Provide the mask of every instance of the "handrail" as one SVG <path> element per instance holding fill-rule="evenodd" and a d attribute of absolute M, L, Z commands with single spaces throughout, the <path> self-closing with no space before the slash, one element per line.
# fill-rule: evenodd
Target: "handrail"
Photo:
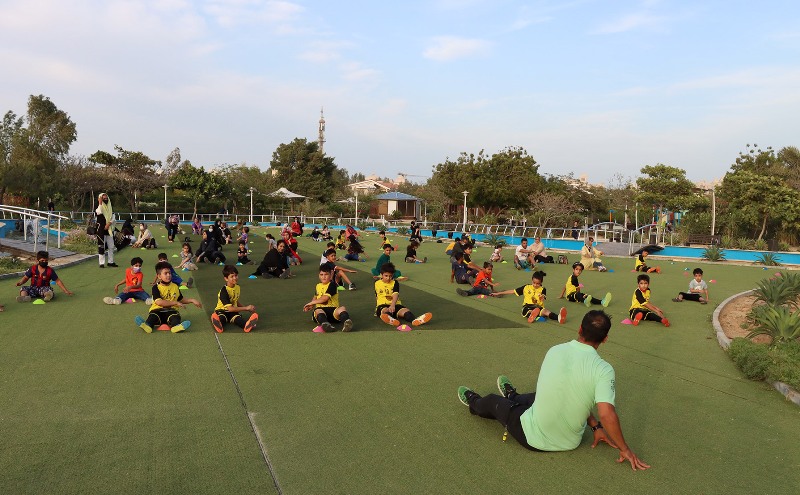
<path fill-rule="evenodd" d="M 12 205 L 0 205 L 0 211 L 4 212 L 3 219 L 5 219 L 5 213 L 15 214 L 19 215 L 21 220 L 23 220 L 23 237 L 26 242 L 28 239 L 28 229 L 24 224 L 26 219 L 32 223 L 33 219 L 37 219 L 37 228 L 32 228 L 34 240 L 33 245 L 33 252 L 36 252 L 39 240 L 39 221 L 45 221 L 48 229 L 45 233 L 45 250 L 49 250 L 49 227 L 53 217 L 57 218 L 57 228 L 56 232 L 57 242 L 57 247 L 61 248 L 61 219 L 69 220 L 67 218 L 49 211 L 43 211 L 20 207 Z"/>

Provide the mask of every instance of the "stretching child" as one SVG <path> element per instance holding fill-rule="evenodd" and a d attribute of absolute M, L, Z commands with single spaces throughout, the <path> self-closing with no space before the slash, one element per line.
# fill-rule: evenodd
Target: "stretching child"
<path fill-rule="evenodd" d="M 105 304 L 114 305 L 118 305 L 130 299 L 138 299 L 143 301 L 150 306 L 153 302 L 148 293 L 142 288 L 143 276 L 141 269 L 143 261 L 140 257 L 133 257 L 130 262 L 131 266 L 126 270 L 124 279 L 120 282 L 116 284 L 114 289 L 116 297 L 105 297 L 103 300 Z M 122 285 L 126 286 L 123 292 L 119 294 L 119 289 Z"/>
<path fill-rule="evenodd" d="M 190 321 L 181 321 L 179 310 L 187 303 L 192 304 L 198 308 L 203 307 L 199 300 L 188 298 L 184 298 L 180 291 L 179 286 L 172 282 L 173 269 L 170 264 L 162 261 L 156 264 L 155 269 L 157 276 L 158 283 L 153 285 L 152 292 L 153 303 L 150 308 L 146 319 L 136 315 L 135 320 L 137 325 L 149 334 L 158 326 L 165 324 L 169 326 L 172 333 L 182 332 L 189 327 Z"/>
<path fill-rule="evenodd" d="M 170 263 L 170 268 L 172 277 L 172 281 L 178 285 L 179 287 L 184 285 L 183 280 L 177 273 L 174 269 Z M 157 256 L 159 262 L 164 262 L 168 264 L 168 258 L 166 253 L 159 253 Z M 193 287 L 194 279 L 191 277 L 189 277 L 185 285 L 188 289 Z M 152 283 L 154 284 L 158 283 L 158 274 Z"/>
<path fill-rule="evenodd" d="M 191 246 L 188 242 L 184 242 L 182 246 L 182 250 L 180 254 L 181 262 L 178 267 L 179 268 L 185 271 L 191 271 L 199 269 L 193 261 L 194 256 L 192 251 Z"/>
<path fill-rule="evenodd" d="M 683 300 L 696 301 L 700 302 L 700 304 L 707 304 L 709 300 L 708 290 L 708 286 L 702 278 L 703 274 L 703 270 L 700 268 L 695 268 L 693 272 L 694 279 L 689 283 L 689 292 L 680 292 L 677 297 L 672 300 L 675 302 L 682 302 Z"/>
<path fill-rule="evenodd" d="M 248 257 L 248 251 L 246 241 L 240 240 L 238 244 L 237 255 L 237 264 L 241 265 L 254 264 Z"/>
<path fill-rule="evenodd" d="M 646 262 L 646 258 L 649 256 L 649 252 L 647 250 L 643 250 L 638 256 L 635 262 L 635 271 L 647 273 L 661 273 L 660 267 L 651 267 L 647 266 Z"/>
<path fill-rule="evenodd" d="M 351 282 L 346 273 L 356 273 L 356 270 L 349 269 L 336 265 L 336 250 L 329 250 L 325 253 L 327 261 L 325 264 L 334 274 L 335 285 L 344 287 L 344 283 L 348 284 L 348 290 L 356 290 L 355 284 Z"/>
<path fill-rule="evenodd" d="M 496 245 L 494 250 L 490 256 L 490 261 L 494 263 L 502 262 L 503 261 L 502 250 L 502 244 L 497 244 L 499 245 Z"/>
<path fill-rule="evenodd" d="M 345 307 L 339 306 L 338 291 L 335 283 L 332 282 L 333 276 L 333 272 L 328 265 L 321 265 L 319 269 L 319 283 L 316 284 L 314 297 L 302 307 L 304 312 L 313 311 L 312 320 L 319 325 L 312 330 L 316 333 L 330 332 L 335 330 L 331 321 L 339 322 L 343 322 L 342 332 L 348 332 L 352 330 L 353 323 Z"/>
<path fill-rule="evenodd" d="M 51 281 L 55 282 L 65 294 L 70 296 L 74 293 L 67 289 L 52 267 L 49 267 L 49 253 L 45 250 L 36 252 L 37 264 L 30 267 L 16 284 L 20 289 L 19 296 L 16 298 L 17 302 L 29 302 L 35 298 L 40 298 L 45 301 L 50 301 L 54 296 L 54 292 L 51 286 Z M 31 280 L 31 285 L 26 287 L 21 287 L 29 280 Z"/>
<path fill-rule="evenodd" d="M 560 299 L 566 297 L 568 301 L 583 303 L 588 307 L 593 304 L 607 307 L 612 299 L 612 294 L 608 291 L 602 300 L 581 292 L 578 278 L 584 269 L 584 265 L 580 262 L 575 262 L 572 266 L 573 272 L 566 282 L 565 287 L 559 297 Z"/>
<path fill-rule="evenodd" d="M 383 254 L 378 258 L 377 262 L 376 267 L 371 270 L 374 279 L 378 279 L 381 278 L 381 270 L 384 265 L 391 262 L 390 256 L 393 250 L 392 244 L 387 244 L 383 246 Z M 393 277 L 396 280 L 400 281 L 404 281 L 408 279 L 407 277 L 403 277 L 401 271 L 395 270 Z"/>
<path fill-rule="evenodd" d="M 537 271 L 532 274 L 532 279 L 531 284 L 526 285 L 513 289 L 493 293 L 492 296 L 500 296 L 508 294 L 513 294 L 524 297 L 523 302 L 522 315 L 527 318 L 528 323 L 533 323 L 539 315 L 543 316 L 562 324 L 566 322 L 567 310 L 563 306 L 558 313 L 554 313 L 544 308 L 544 303 L 546 299 L 546 290 L 543 286 L 543 280 L 546 275 L 544 271 Z"/>
<path fill-rule="evenodd" d="M 419 242 L 415 240 L 410 242 L 409 246 L 407 247 L 407 251 L 405 259 L 405 262 L 410 263 L 427 263 L 427 256 L 420 260 L 417 256 L 417 249 L 419 246 Z"/>
<path fill-rule="evenodd" d="M 225 281 L 225 286 L 219 290 L 217 304 L 214 312 L 211 316 L 212 325 L 217 333 L 222 333 L 224 329 L 224 324 L 231 323 L 241 328 L 245 333 L 249 333 L 257 324 L 259 317 L 255 310 L 255 306 L 251 305 L 243 306 L 240 302 L 240 287 L 238 284 L 238 271 L 235 266 L 229 265 L 225 265 L 222 270 L 222 274 Z M 247 320 L 240 313 L 244 311 L 252 312 L 250 316 Z"/>
<path fill-rule="evenodd" d="M 650 279 L 648 274 L 640 274 L 637 278 L 638 287 L 634 292 L 631 305 L 629 312 L 633 325 L 638 326 L 642 319 L 661 323 L 666 327 L 670 326 L 669 320 L 665 318 L 662 310 L 650 302 L 651 292 L 649 288 Z"/>
<path fill-rule="evenodd" d="M 386 232 L 384 230 L 380 230 L 382 231 L 379 231 L 379 237 L 381 238 L 381 242 L 380 249 L 383 250 L 388 246 L 394 250 L 394 249 L 391 243 L 387 238 L 386 236 Z"/>
<path fill-rule="evenodd" d="M 462 296 L 482 295 L 486 296 L 490 295 L 494 292 L 494 288 L 499 284 L 493 282 L 492 278 L 493 266 L 492 262 L 484 262 L 482 270 L 478 274 L 472 287 L 468 290 L 464 290 L 460 288 L 456 288 L 456 293 Z"/>
<path fill-rule="evenodd" d="M 376 297 L 376 307 L 375 316 L 378 316 L 384 322 L 392 326 L 397 327 L 401 324 L 400 320 L 410 323 L 414 326 L 419 326 L 429 322 L 432 318 L 432 314 L 428 312 L 416 317 L 409 309 L 402 305 L 399 296 L 400 285 L 397 280 L 393 278 L 396 271 L 393 263 L 385 263 L 380 269 L 380 279 L 376 281 L 374 285 Z"/>

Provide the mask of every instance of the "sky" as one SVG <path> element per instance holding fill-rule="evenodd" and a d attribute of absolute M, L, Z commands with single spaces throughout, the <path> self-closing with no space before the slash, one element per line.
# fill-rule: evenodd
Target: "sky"
<path fill-rule="evenodd" d="M 415 181 L 425 181 L 436 165 L 463 152 L 494 154 L 508 147 L 522 147 L 538 162 L 540 174 L 586 176 L 592 184 L 639 176 L 641 167 L 660 163 L 684 169 L 692 181 L 720 179 L 748 143 L 774 147 L 800 146 L 800 1 L 741 1 L 575 0 L 551 1 L 477 0 L 376 1 L 268 0 L 0 0 L 0 110 L 24 115 L 29 95 L 45 94 L 77 124 L 78 137 L 70 153 L 87 156 L 98 150 L 113 151 L 115 144 L 162 161 L 176 146 L 196 167 L 246 163 L 266 169 L 277 146 L 299 137 L 316 141 L 320 110 L 324 108 L 327 154 L 348 172 L 394 178 L 401 171 Z"/>

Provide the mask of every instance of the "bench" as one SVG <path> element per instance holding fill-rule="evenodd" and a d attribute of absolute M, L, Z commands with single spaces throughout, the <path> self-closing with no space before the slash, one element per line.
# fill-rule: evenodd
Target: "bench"
<path fill-rule="evenodd" d="M 720 241 L 720 237 L 718 235 L 702 234 L 689 234 L 687 240 L 688 245 L 694 244 L 707 245 L 718 245 Z"/>

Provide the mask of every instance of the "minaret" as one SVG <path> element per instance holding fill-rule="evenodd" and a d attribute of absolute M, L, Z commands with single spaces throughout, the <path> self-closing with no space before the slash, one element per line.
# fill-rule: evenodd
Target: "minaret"
<path fill-rule="evenodd" d="M 325 121 L 323 113 L 322 107 L 320 112 L 321 116 L 319 122 L 318 146 L 320 153 L 324 153 L 324 146 L 325 140 L 324 136 L 325 128 Z"/>

